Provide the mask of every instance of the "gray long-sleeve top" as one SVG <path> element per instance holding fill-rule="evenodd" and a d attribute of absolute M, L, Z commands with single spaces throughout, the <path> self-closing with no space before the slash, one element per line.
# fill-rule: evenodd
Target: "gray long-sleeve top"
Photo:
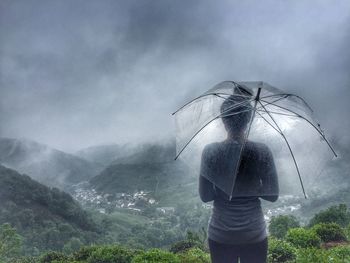
<path fill-rule="evenodd" d="M 203 152 L 202 158 L 201 173 L 199 181 L 199 192 L 201 200 L 204 202 L 214 201 L 212 215 L 209 223 L 208 232 L 208 238 L 220 243 L 233 244 L 238 244 L 253 243 L 261 241 L 267 237 L 266 226 L 259 198 L 274 202 L 278 197 L 278 182 L 273 157 L 268 147 L 263 144 L 248 141 L 243 149 L 241 164 L 239 168 L 233 192 L 233 198 L 229 201 L 229 196 L 225 193 L 212 182 L 206 178 L 206 172 L 203 163 L 218 156 L 210 156 L 218 153 L 217 149 L 223 150 L 223 148 L 230 146 L 225 142 L 208 145 Z M 221 167 L 217 167 L 213 170 L 219 171 Z M 217 164 L 223 162 L 213 162 Z"/>

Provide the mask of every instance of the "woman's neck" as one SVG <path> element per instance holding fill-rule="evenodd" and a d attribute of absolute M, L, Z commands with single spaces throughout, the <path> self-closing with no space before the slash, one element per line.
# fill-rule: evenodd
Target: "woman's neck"
<path fill-rule="evenodd" d="M 227 136 L 226 142 L 227 141 L 232 142 L 230 141 L 243 142 L 244 140 L 244 134 L 241 134 L 237 135 L 231 135 Z"/>

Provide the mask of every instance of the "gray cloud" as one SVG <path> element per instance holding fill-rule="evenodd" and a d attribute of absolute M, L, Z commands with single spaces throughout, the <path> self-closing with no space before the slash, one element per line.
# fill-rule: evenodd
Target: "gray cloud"
<path fill-rule="evenodd" d="M 113 142 L 141 141 L 170 135 L 174 132 L 170 113 L 187 100 L 205 91 L 218 82 L 228 79 L 239 80 L 264 80 L 275 86 L 295 92 L 304 97 L 315 109 L 328 134 L 334 138 L 350 141 L 347 135 L 350 125 L 346 114 L 350 111 L 349 97 L 349 79 L 350 57 L 347 48 L 350 43 L 348 1 L 338 1 L 336 6 L 330 1 L 297 2 L 293 1 L 222 1 L 218 4 L 211 1 L 149 1 L 2 1 L 0 5 L 0 96 L 0 136 L 28 137 L 64 150 L 71 151 L 94 144 Z"/>

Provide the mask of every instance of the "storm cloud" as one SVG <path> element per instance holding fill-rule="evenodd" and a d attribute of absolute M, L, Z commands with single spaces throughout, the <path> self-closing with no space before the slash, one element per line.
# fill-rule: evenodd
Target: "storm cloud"
<path fill-rule="evenodd" d="M 157 138 L 167 138 L 174 134 L 173 120 L 170 114 L 189 99 L 202 93 L 222 80 L 262 80 L 277 87 L 304 97 L 314 109 L 328 136 L 333 140 L 350 144 L 349 132 L 350 92 L 350 3 L 346 1 L 295 1 L 172 1 L 168 0 L 98 1 L 4 1 L 0 2 L 0 136 L 15 137 L 26 137 L 71 152 L 90 145 L 109 143 L 141 142 Z"/>

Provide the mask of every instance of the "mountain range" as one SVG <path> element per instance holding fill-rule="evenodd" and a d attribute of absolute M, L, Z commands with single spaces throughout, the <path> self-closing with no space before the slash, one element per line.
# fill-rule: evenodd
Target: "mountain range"
<path fill-rule="evenodd" d="M 0 164 L 16 170 L 21 173 L 25 173 L 34 179 L 48 186 L 54 186 L 63 189 L 68 189 L 70 185 L 78 183 L 85 180 L 88 180 L 99 173 L 103 166 L 97 163 L 86 160 L 71 154 L 66 153 L 36 142 L 26 139 L 0 138 Z"/>

